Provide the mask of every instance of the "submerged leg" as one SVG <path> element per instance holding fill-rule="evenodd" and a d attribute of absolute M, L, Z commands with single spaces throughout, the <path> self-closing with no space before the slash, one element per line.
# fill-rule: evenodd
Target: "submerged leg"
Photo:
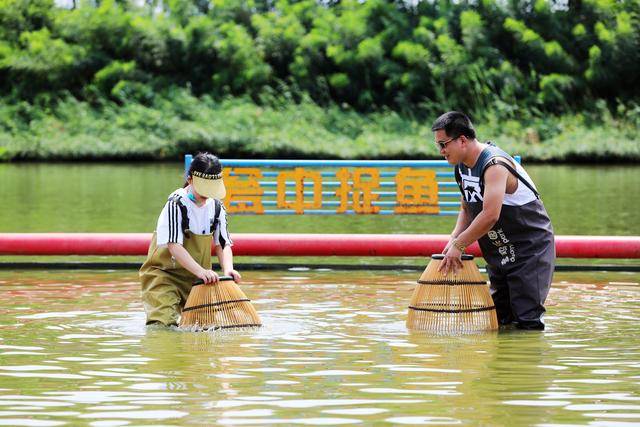
<path fill-rule="evenodd" d="M 497 269 L 487 265 L 487 270 L 490 281 L 490 289 L 492 298 L 496 307 L 497 318 L 500 325 L 506 325 L 510 324 L 514 321 L 514 317 L 511 306 L 511 301 L 509 289 L 505 275 Z"/>
<path fill-rule="evenodd" d="M 545 257 L 531 257 L 524 263 L 509 273 L 508 280 L 511 298 L 511 306 L 516 319 L 518 328 L 528 330 L 545 330 L 545 325 L 543 319 L 545 311 L 544 303 L 548 294 L 551 283 L 553 271 L 553 264 L 546 262 Z"/>
<path fill-rule="evenodd" d="M 181 297 L 178 288 L 173 284 L 168 282 L 165 277 L 157 276 L 148 282 L 142 289 L 142 299 L 147 317 L 146 325 L 157 324 L 161 324 L 165 326 L 177 325 L 180 313 L 180 309 Z"/>

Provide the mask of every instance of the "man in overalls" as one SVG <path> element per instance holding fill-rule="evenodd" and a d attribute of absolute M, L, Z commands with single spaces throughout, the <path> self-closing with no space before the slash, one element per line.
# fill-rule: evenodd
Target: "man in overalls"
<path fill-rule="evenodd" d="M 455 165 L 455 177 L 462 195 L 461 209 L 450 240 L 443 251 L 445 257 L 441 267 L 442 272 L 457 271 L 462 267 L 461 256 L 467 246 L 477 240 L 487 263 L 487 269 L 491 284 L 491 291 L 500 325 L 515 324 L 519 329 L 544 330 L 543 316 L 545 312 L 544 304 L 551 284 L 555 263 L 555 247 L 552 225 L 534 184 L 524 169 L 508 154 L 492 144 L 480 143 L 476 138 L 476 132 L 469 118 L 461 113 L 452 111 L 444 114 L 435 121 L 432 128 L 439 151 L 449 163 Z"/>

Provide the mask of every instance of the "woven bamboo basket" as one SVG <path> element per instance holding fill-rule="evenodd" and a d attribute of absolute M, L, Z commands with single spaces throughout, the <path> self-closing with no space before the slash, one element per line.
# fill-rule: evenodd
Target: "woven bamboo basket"
<path fill-rule="evenodd" d="M 427 331 L 435 333 L 467 333 L 494 330 L 498 329 L 496 310 L 486 282 L 475 263 L 473 255 L 462 255 L 462 262 L 463 268 L 456 273 L 450 272 L 445 275 L 438 270 L 445 256 L 439 254 L 433 256 L 420 278 L 411 298 L 408 310 L 407 326 L 409 329 Z"/>
<path fill-rule="evenodd" d="M 251 327 L 261 326 L 261 321 L 258 314 L 247 297 L 230 276 L 220 276 L 218 284 L 206 285 L 200 280 L 196 281 L 193 285 L 182 312 L 179 327 L 209 330 Z"/>

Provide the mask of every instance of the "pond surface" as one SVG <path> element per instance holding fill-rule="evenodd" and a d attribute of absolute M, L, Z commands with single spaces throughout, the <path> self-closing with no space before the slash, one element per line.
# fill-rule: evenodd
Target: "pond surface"
<path fill-rule="evenodd" d="M 8 208 L 0 210 L 0 232 L 153 232 L 161 209 L 170 193 L 182 184 L 182 165 L 177 163 L 111 164 L 35 164 L 0 164 L 0 198 Z M 640 166 L 525 165 L 541 193 L 557 234 L 608 235 L 640 235 L 640 222 L 637 217 L 640 206 Z M 282 232 L 284 223 L 289 233 L 369 233 L 422 233 L 433 234 L 450 233 L 455 223 L 455 217 L 445 217 L 417 215 L 252 216 L 233 215 L 230 222 L 231 232 L 243 233 Z"/>
<path fill-rule="evenodd" d="M 83 425 L 98 426 L 150 425 L 340 425 L 344 424 L 383 425 L 638 425 L 640 421 L 640 290 L 638 274 L 557 274 L 548 302 L 547 332 L 508 331 L 462 336 L 430 336 L 405 329 L 407 305 L 417 279 L 417 272 L 378 273 L 301 270 L 282 272 L 246 272 L 243 288 L 261 315 L 264 327 L 254 330 L 199 333 L 145 327 L 136 272 L 46 272 L 2 271 L 0 284 L 0 425 L 27 426 Z"/>
<path fill-rule="evenodd" d="M 640 312 L 639 273 L 556 273 L 548 304 L 546 333 L 525 333 L 511 330 L 475 335 L 446 337 L 410 332 L 405 327 L 407 305 L 419 273 L 313 270 L 300 267 L 297 271 L 263 272 L 243 271 L 244 289 L 260 313 L 265 327 L 256 330 L 201 333 L 145 327 L 136 272 L 18 271 L 0 270 L 0 425 L 25 426 L 88 425 L 98 427 L 128 425 L 338 425 L 342 424 L 389 425 L 640 425 L 640 334 L 636 331 Z M 181 164 L 40 164 L 0 164 L 0 196 L 7 208 L 0 210 L 0 232 L 151 232 L 167 195 L 181 184 Z M 527 168 L 541 192 L 557 234 L 639 235 L 640 168 L 636 166 L 576 166 L 534 165 Z M 455 217 L 417 216 L 235 216 L 230 219 L 231 232 L 370 233 L 450 233 Z"/>

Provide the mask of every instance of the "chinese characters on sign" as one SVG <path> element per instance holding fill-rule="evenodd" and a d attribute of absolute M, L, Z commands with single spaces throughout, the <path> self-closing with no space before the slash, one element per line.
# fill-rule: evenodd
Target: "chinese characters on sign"
<path fill-rule="evenodd" d="M 379 200 L 379 196 L 372 191 L 379 188 L 379 171 L 375 168 L 356 168 L 353 173 L 346 168 L 342 168 L 335 174 L 340 184 L 339 189 L 334 193 L 341 201 L 336 213 L 345 213 L 349 208 L 349 203 L 356 213 L 363 214 L 371 214 L 378 213 L 380 209 L 378 206 L 373 206 L 371 202 Z"/>
<path fill-rule="evenodd" d="M 263 214 L 264 210 L 262 203 L 262 198 L 264 191 L 260 186 L 259 179 L 262 178 L 262 172 L 256 168 L 235 168 L 233 169 L 225 169 L 223 173 L 223 178 L 227 192 L 225 200 L 225 205 L 230 212 L 237 212 Z M 229 173 L 233 171 L 233 176 Z"/>
<path fill-rule="evenodd" d="M 296 214 L 303 214 L 305 209 L 320 209 L 322 206 L 322 180 L 320 172 L 314 171 L 307 171 L 302 168 L 296 168 L 292 171 L 284 171 L 279 173 L 277 179 L 277 207 L 281 209 L 291 209 L 295 210 Z M 312 183 L 313 187 L 313 199 L 309 202 L 305 201 L 304 188 L 305 180 Z M 286 196 L 286 190 L 287 180 L 292 180 L 295 186 L 295 196 L 293 200 L 288 200 Z"/>
<path fill-rule="evenodd" d="M 417 170 L 409 168 L 401 168 L 395 177 L 396 187 L 396 202 L 395 213 L 414 214 L 439 214 L 438 199 L 438 189 L 436 179 L 435 172 L 430 170 Z"/>
<path fill-rule="evenodd" d="M 270 203 L 280 210 L 292 211 L 299 214 L 328 207 L 335 208 L 335 213 L 343 213 L 350 211 L 360 214 L 378 214 L 385 203 L 397 214 L 438 214 L 438 187 L 435 171 L 422 169 L 402 168 L 398 170 L 393 180 L 383 183 L 391 186 L 383 191 L 379 168 L 342 168 L 336 171 L 335 178 L 331 177 L 328 182 L 324 182 L 320 171 L 298 168 L 285 170 L 278 173 L 275 181 L 270 182 L 277 190 L 269 194 L 264 191 L 263 172 L 257 168 L 232 168 L 223 170 L 227 194 L 224 202 L 230 213 L 244 213 L 265 214 L 265 204 Z M 267 201 L 270 196 L 275 196 L 275 200 Z"/>

